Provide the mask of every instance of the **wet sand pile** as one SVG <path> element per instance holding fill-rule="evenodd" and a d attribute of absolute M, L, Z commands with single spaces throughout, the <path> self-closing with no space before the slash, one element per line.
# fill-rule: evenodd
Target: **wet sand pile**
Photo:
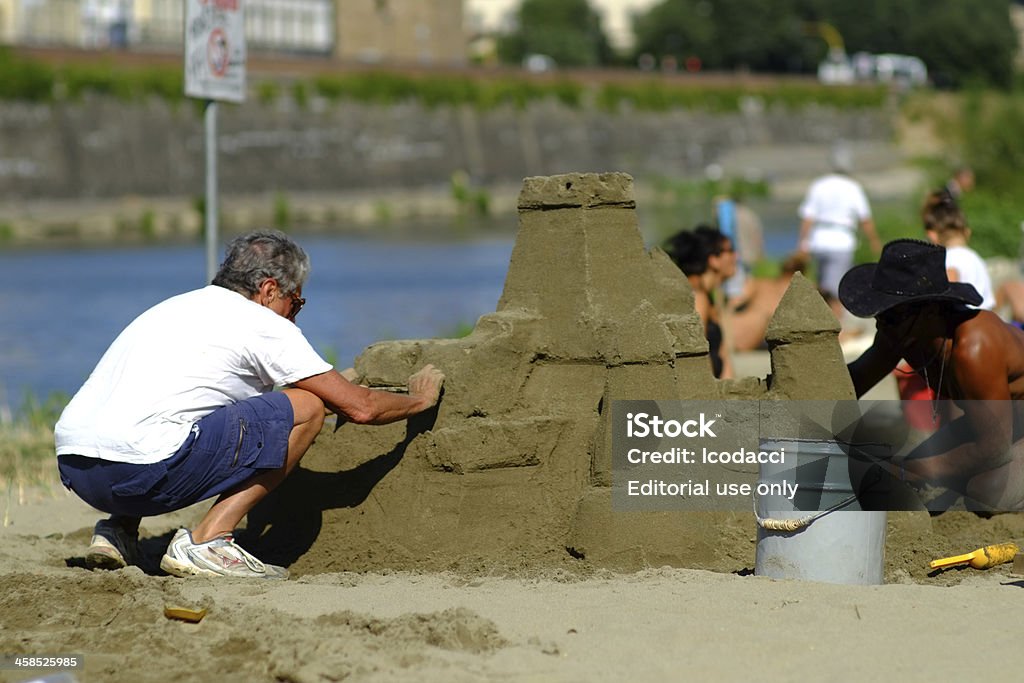
<path fill-rule="evenodd" d="M 328 428 L 281 490 L 249 517 L 250 539 L 268 559 L 289 564 L 298 574 L 379 568 L 524 568 L 541 564 L 572 565 L 583 559 L 592 565 L 627 569 L 663 564 L 731 571 L 752 567 L 755 529 L 750 514 L 612 513 L 609 410 L 612 399 L 841 399 L 854 397 L 836 337 L 838 324 L 809 283 L 797 277 L 768 328 L 773 363 L 771 377 L 716 381 L 711 374 L 707 345 L 687 280 L 661 250 L 646 251 L 637 222 L 631 178 L 620 173 L 527 178 L 519 198 L 520 228 L 497 312 L 483 316 L 465 339 L 386 342 L 370 346 L 355 363 L 366 384 L 400 387 L 413 371 L 430 362 L 447 373 L 444 397 L 436 413 L 395 426 Z"/>

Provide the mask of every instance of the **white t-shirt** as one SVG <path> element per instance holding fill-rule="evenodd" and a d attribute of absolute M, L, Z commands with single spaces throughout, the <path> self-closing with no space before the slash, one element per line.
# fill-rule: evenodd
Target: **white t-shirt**
<path fill-rule="evenodd" d="M 808 247 L 810 251 L 852 251 L 856 246 L 856 231 L 859 223 L 871 217 L 870 205 L 860 184 L 848 176 L 840 174 L 829 174 L 814 181 L 798 210 L 800 218 L 812 221 L 812 227 Z"/>
<path fill-rule="evenodd" d="M 193 424 L 217 408 L 271 391 L 275 385 L 286 385 L 333 368 L 318 355 L 295 324 L 237 293 L 214 285 L 167 299 L 140 315 L 118 336 L 63 413 L 55 428 L 57 454 L 74 454 L 114 461 L 143 464 L 157 462 L 171 456 L 185 440 Z"/>
<path fill-rule="evenodd" d="M 989 310 L 994 310 L 996 302 L 993 292 L 991 280 L 986 264 L 974 250 L 964 246 L 953 246 L 946 249 L 946 270 L 955 269 L 958 275 L 957 281 L 972 284 L 983 298 L 982 302 L 978 308 Z"/>

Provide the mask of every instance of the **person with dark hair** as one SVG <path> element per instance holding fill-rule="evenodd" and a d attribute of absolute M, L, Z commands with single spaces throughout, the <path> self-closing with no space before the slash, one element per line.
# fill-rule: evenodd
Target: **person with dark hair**
<path fill-rule="evenodd" d="M 1024 418 L 1018 405 L 1024 396 L 1024 333 L 990 311 L 977 309 L 983 299 L 971 283 L 948 281 L 943 247 L 922 241 L 903 238 L 886 244 L 878 262 L 853 267 L 842 279 L 838 293 L 843 304 L 854 316 L 875 318 L 877 329 L 873 345 L 848 367 L 858 398 L 893 370 L 903 358 L 935 393 L 936 401 L 953 401 L 959 414 L 914 448 L 898 465 L 892 462 L 890 471 L 913 485 L 946 487 L 962 495 L 967 506 L 978 511 L 1024 509 Z M 933 413 L 937 418 L 940 407 L 935 403 Z"/>
<path fill-rule="evenodd" d="M 944 189 L 955 202 L 959 202 L 965 192 L 970 192 L 975 187 L 975 175 L 971 167 L 965 165 L 961 165 L 955 168 L 952 175 L 945 185 Z"/>
<path fill-rule="evenodd" d="M 122 331 L 60 416 L 55 432 L 58 467 L 63 484 L 92 506 L 112 516 L 97 523 L 86 558 L 88 567 L 116 569 L 136 562 L 140 517 L 164 514 L 219 496 L 194 529 L 178 529 L 161 560 L 161 569 L 176 576 L 204 575 L 255 578 L 286 578 L 287 569 L 263 563 L 234 542 L 233 531 L 245 515 L 291 473 L 321 430 L 327 410 L 358 424 L 384 424 L 407 418 L 436 406 L 445 375 L 429 364 L 408 378 L 408 395 L 372 390 L 352 383 L 354 371 L 337 372 L 316 353 L 294 322 L 305 301 L 301 292 L 310 270 L 309 256 L 285 234 L 275 232 L 251 232 L 232 241 L 212 285 L 170 298 L 144 312 Z"/>
<path fill-rule="evenodd" d="M 924 202 L 921 213 L 923 226 L 929 241 L 942 246 L 946 249 L 946 267 L 949 280 L 955 282 L 966 282 L 972 284 L 982 297 L 981 308 L 992 310 L 995 306 L 996 300 L 987 266 L 978 254 L 968 246 L 971 234 L 965 215 L 952 195 L 946 190 L 939 190 L 930 193 Z"/>
<path fill-rule="evenodd" d="M 696 311 L 702 322 L 708 342 L 713 375 L 717 378 L 731 378 L 733 374 L 731 358 L 727 347 L 720 308 L 716 303 L 715 297 L 724 281 L 736 272 L 736 253 L 730 240 L 717 229 L 702 225 L 691 231 L 681 231 L 670 238 L 665 245 L 666 252 L 687 277 L 693 291 Z"/>

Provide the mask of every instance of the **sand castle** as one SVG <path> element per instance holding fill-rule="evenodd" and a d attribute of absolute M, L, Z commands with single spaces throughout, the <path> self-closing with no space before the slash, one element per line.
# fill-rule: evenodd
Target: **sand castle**
<path fill-rule="evenodd" d="M 638 225 L 631 177 L 621 172 L 526 178 L 519 199 L 520 226 L 498 310 L 482 316 L 468 338 L 382 342 L 368 347 L 355 364 L 365 384 L 396 387 L 424 363 L 433 363 L 447 374 L 444 396 L 436 413 L 389 427 L 328 426 L 287 483 L 249 517 L 250 534 L 262 536 L 266 560 L 288 562 L 297 573 L 390 567 L 515 566 L 582 558 L 596 565 L 623 568 L 662 564 L 728 570 L 753 565 L 755 522 L 749 513 L 612 512 L 609 407 L 614 399 L 847 399 L 855 396 L 837 340 L 839 325 L 811 284 L 797 275 L 767 329 L 773 371 L 768 377 L 718 381 L 711 376 L 708 348 L 686 278 L 659 248 L 646 251 Z"/>

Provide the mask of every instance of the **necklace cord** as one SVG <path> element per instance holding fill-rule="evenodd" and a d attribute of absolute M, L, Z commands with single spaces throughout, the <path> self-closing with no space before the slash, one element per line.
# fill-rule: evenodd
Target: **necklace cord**
<path fill-rule="evenodd" d="M 928 365 L 941 355 L 940 370 L 938 381 L 935 390 L 935 394 L 932 400 L 932 418 L 933 424 L 938 424 L 939 412 L 939 403 L 944 375 L 944 370 L 947 356 L 945 347 L 949 338 L 943 337 L 943 341 L 939 348 L 939 352 L 927 363 L 922 366 L 922 369 L 926 383 L 930 388 L 930 383 L 927 370 Z"/>

